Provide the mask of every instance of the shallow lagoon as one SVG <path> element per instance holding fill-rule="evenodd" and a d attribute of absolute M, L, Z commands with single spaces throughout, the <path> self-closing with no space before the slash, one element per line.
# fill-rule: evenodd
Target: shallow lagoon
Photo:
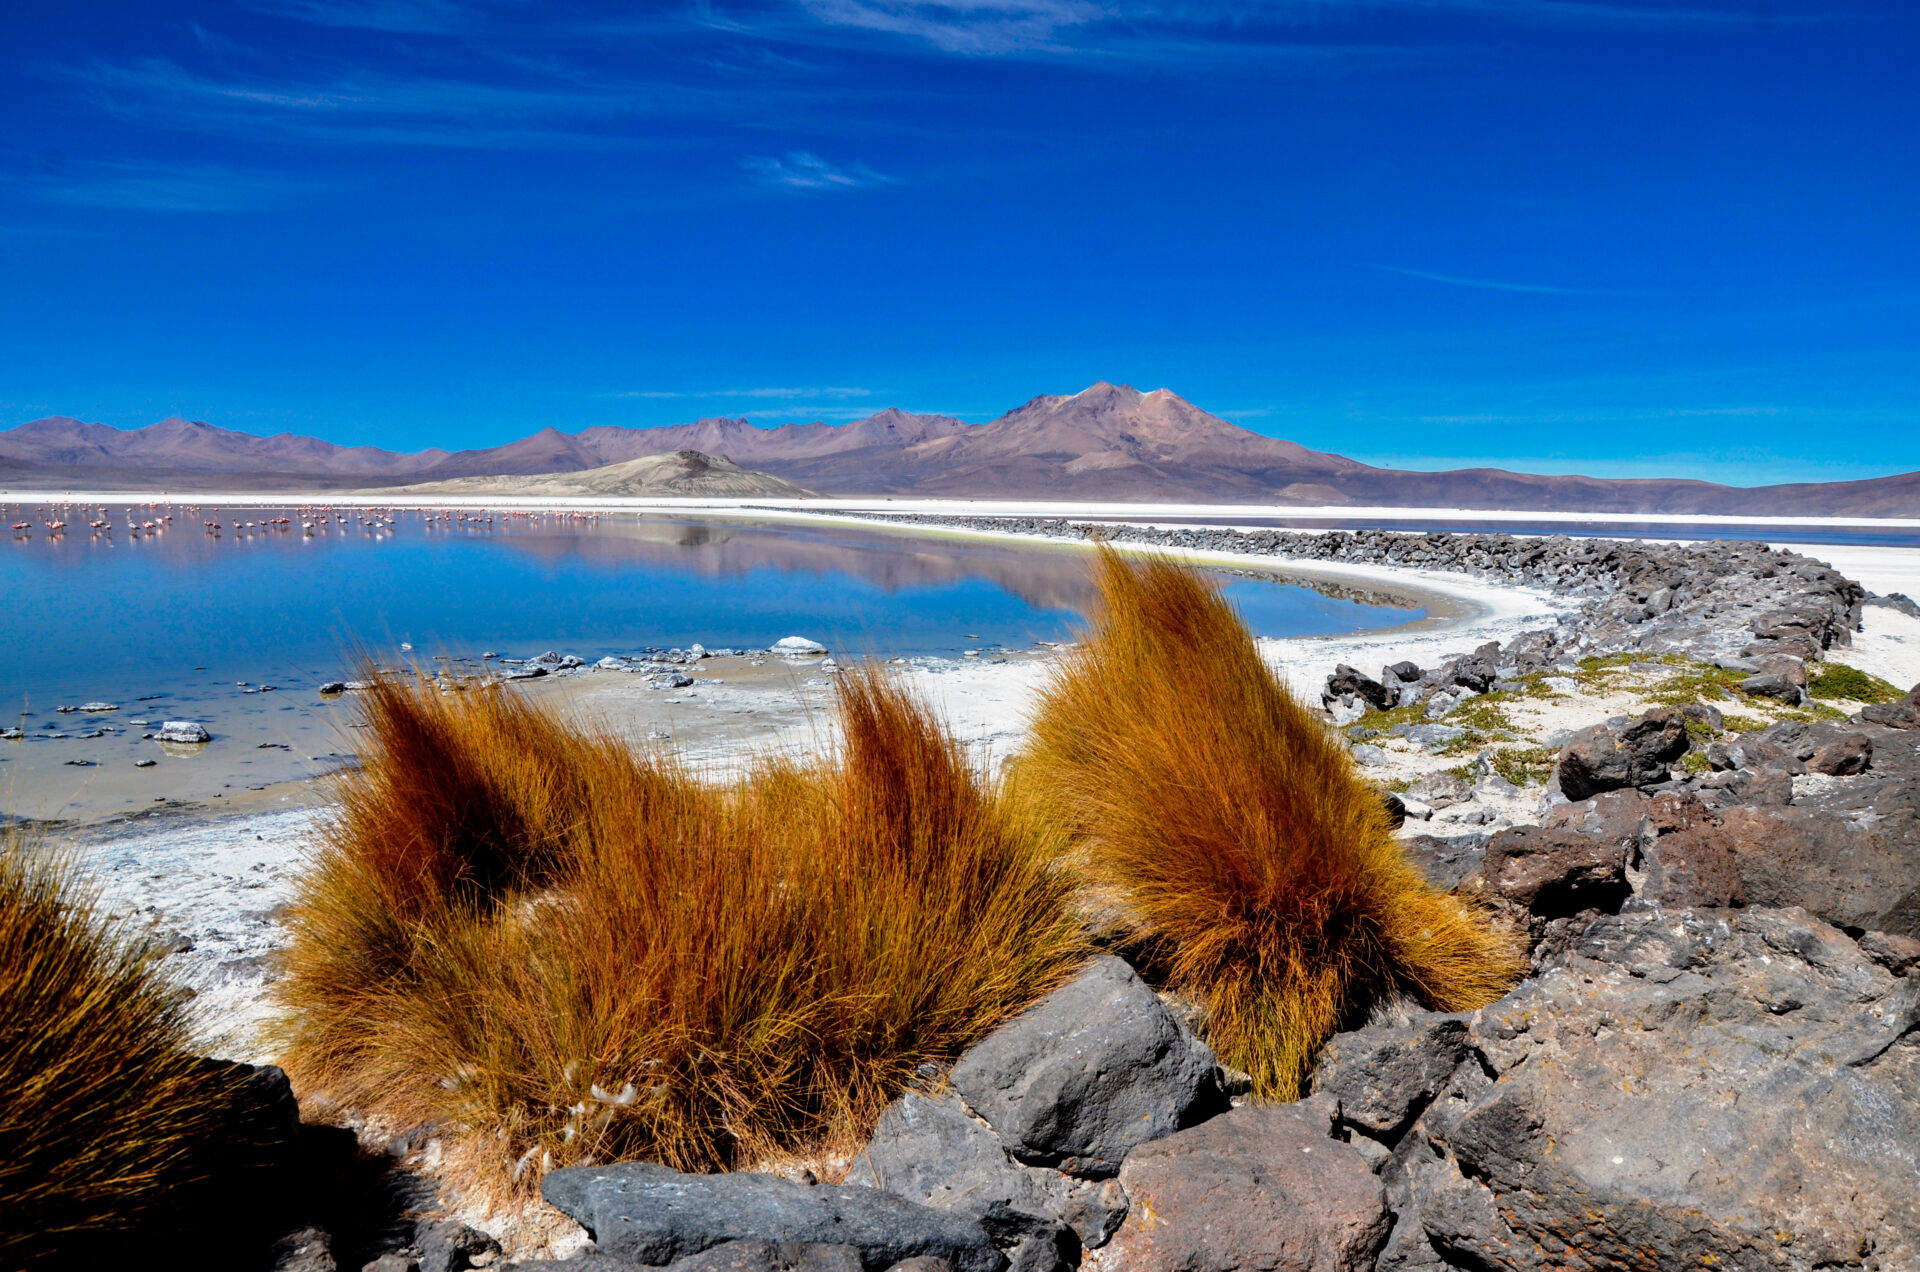
<path fill-rule="evenodd" d="M 387 655 L 410 643 L 416 656 L 533 655 L 551 647 L 586 657 L 687 645 L 763 647 L 788 634 L 810 635 L 839 651 L 915 657 L 1070 638 L 1089 595 L 1086 553 L 1069 548 L 1027 548 L 845 527 L 683 519 L 663 516 L 507 517 L 462 522 L 411 512 L 376 515 L 355 510 L 246 509 L 230 512 L 184 504 L 135 512 L 141 522 L 173 514 L 156 533 L 132 534 L 125 507 L 71 509 L 57 538 L 39 522 L 0 553 L 0 635 L 10 653 L 0 677 L 7 714 L 93 699 L 263 683 L 301 691 L 347 673 L 356 645 Z M 1269 636 L 1336 635 L 1418 619 L 1420 611 L 1363 604 L 1272 581 L 1239 579 L 1227 588 L 1256 631 Z M 10 512 L 9 521 L 34 517 L 31 507 Z"/>
<path fill-rule="evenodd" d="M 586 658 L 684 646 L 759 648 L 796 633 L 823 641 L 840 654 L 943 658 L 1072 638 L 1090 594 L 1084 548 L 1002 543 L 833 525 L 628 515 L 615 517 L 389 514 L 350 509 L 217 509 L 184 504 L 132 510 L 154 530 L 129 531 L 127 507 L 49 509 L 0 550 L 0 630 L 10 654 L 0 674 L 0 718 L 25 738 L 0 743 L 0 817 L 85 818 L 160 804 L 228 807 L 254 797 L 283 803 L 289 787 L 354 761 L 353 698 L 323 700 L 315 690 L 324 681 L 352 678 L 356 648 L 389 665 L 492 654 L 522 658 L 552 649 Z M 1230 578 L 1225 586 L 1257 631 L 1273 637 L 1349 633 L 1417 620 L 1423 611 L 1357 602 L 1266 579 Z M 195 719 L 214 734 L 212 747 L 158 745 L 141 737 L 164 719 Z M 119 705 L 111 712 L 58 712 L 94 700 Z"/>

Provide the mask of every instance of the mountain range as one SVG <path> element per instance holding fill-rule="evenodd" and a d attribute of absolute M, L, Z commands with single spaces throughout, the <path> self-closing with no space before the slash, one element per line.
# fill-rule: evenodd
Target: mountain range
<path fill-rule="evenodd" d="M 1488 468 L 1428 472 L 1381 468 L 1256 433 L 1211 415 L 1165 388 L 1147 392 L 1102 382 L 1071 396 L 1040 396 L 986 424 L 889 408 L 859 421 L 758 427 L 743 419 L 716 418 L 660 428 L 596 426 L 570 433 L 549 427 L 508 445 L 476 450 L 403 453 L 284 434 L 266 438 L 176 418 L 130 431 L 53 416 L 0 432 L 0 485 L 41 490 L 75 488 L 344 490 L 399 486 L 463 478 L 576 473 L 669 452 L 695 450 L 827 495 L 913 495 L 943 497 L 1418 507 L 1742 515 L 1912 516 L 1920 513 L 1920 472 L 1849 482 L 1736 487 L 1683 479 L 1614 479 L 1518 473 Z"/>

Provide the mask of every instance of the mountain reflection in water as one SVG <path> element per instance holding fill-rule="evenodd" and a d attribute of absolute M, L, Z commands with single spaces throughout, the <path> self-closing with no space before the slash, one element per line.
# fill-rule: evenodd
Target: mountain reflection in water
<path fill-rule="evenodd" d="M 847 654 L 934 655 L 1071 638 L 1091 594 L 1084 550 L 882 531 L 834 524 L 617 516 L 384 513 L 342 508 L 216 508 L 185 503 L 161 508 L 15 506 L 13 519 L 30 523 L 0 555 L 0 635 L 9 650 L 0 690 L 12 704 L 135 698 L 201 680 L 247 691 L 262 681 L 303 688 L 344 674 L 356 645 L 384 656 L 410 644 L 417 655 L 532 654 L 551 648 L 592 658 L 655 646 L 763 647 L 786 635 L 807 635 Z M 1228 582 L 1228 592 L 1255 630 L 1271 636 L 1330 634 L 1390 626 L 1419 616 L 1376 596 L 1341 597 L 1264 580 Z"/>

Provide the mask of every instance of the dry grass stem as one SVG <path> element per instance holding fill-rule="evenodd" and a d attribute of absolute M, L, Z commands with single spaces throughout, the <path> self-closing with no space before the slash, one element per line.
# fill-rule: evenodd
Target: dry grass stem
<path fill-rule="evenodd" d="M 177 987 L 155 970 L 150 954 L 131 932 L 105 918 L 66 862 L 48 857 L 11 834 L 0 840 L 0 1267 L 28 1266 L 67 1260 L 139 1225 L 164 1220 L 171 1201 L 244 1153 L 234 1122 L 236 1072 L 197 1059 L 190 1050 L 190 1022 Z"/>

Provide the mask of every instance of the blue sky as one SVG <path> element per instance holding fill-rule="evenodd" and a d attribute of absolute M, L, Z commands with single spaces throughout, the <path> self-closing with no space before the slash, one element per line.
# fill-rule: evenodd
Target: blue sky
<path fill-rule="evenodd" d="M 0 426 L 57 412 L 129 427 L 177 414 L 260 433 L 287 430 L 402 449 L 491 445 L 546 426 L 647 425 L 725 414 L 772 422 L 858 417 L 888 404 L 985 420 L 1033 396 L 1105 379 L 1173 390 L 1245 426 L 1366 459 L 1408 466 L 1489 462 L 1544 471 L 1683 473 L 1739 482 L 1859 476 L 1920 468 L 1920 9 L 1908 3 L 1598 0 L 769 0 L 642 4 L 555 0 L 256 0 L 219 3 L 7 5 L 0 26 Z"/>

